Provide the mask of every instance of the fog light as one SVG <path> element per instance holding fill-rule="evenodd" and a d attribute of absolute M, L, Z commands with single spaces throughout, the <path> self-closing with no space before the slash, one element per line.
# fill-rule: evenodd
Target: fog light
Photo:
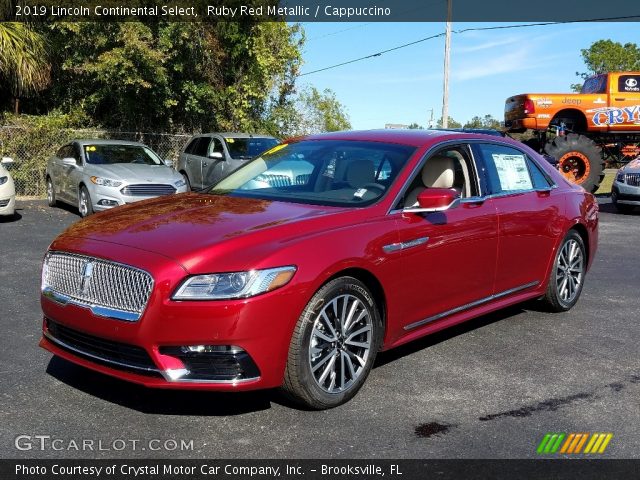
<path fill-rule="evenodd" d="M 181 352 L 184 353 L 239 353 L 243 351 L 240 347 L 224 345 L 193 345 L 191 346 L 184 346 L 180 347 Z"/>
<path fill-rule="evenodd" d="M 109 207 L 118 205 L 118 202 L 114 200 L 102 199 L 96 203 L 98 203 L 98 205 L 105 206 L 109 206 Z"/>

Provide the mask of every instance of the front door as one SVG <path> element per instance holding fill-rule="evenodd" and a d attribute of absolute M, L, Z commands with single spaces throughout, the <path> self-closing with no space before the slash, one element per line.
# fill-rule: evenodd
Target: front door
<path fill-rule="evenodd" d="M 409 331 L 446 318 L 455 313 L 472 307 L 475 302 L 481 302 L 491 296 L 493 290 L 498 240 L 498 227 L 496 209 L 492 200 L 480 197 L 479 186 L 476 170 L 469 148 L 465 145 L 457 145 L 441 150 L 428 158 L 408 187 L 405 196 L 405 201 L 413 204 L 415 192 L 428 187 L 455 188 L 461 196 L 461 205 L 442 212 L 430 213 L 408 213 L 398 210 L 396 214 L 399 236 L 399 254 L 403 256 L 403 287 L 399 293 L 406 308 L 404 319 L 404 328 Z M 433 172 L 436 165 L 444 172 Z"/>

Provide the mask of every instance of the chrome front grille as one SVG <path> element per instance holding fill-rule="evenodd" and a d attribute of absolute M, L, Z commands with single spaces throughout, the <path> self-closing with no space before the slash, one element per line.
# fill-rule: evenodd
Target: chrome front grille
<path fill-rule="evenodd" d="M 168 195 L 176 193 L 176 189 L 174 186 L 167 184 L 134 184 L 132 185 L 127 185 L 120 190 L 123 195 L 132 196 L 157 196 Z"/>
<path fill-rule="evenodd" d="M 625 176 L 625 180 L 628 185 L 633 186 L 640 187 L 640 173 L 627 173 Z"/>
<path fill-rule="evenodd" d="M 59 252 L 49 252 L 45 258 L 42 277 L 42 286 L 43 294 L 61 303 L 71 303 L 91 309 L 94 314 L 124 320 L 135 321 L 139 319 L 145 308 L 153 288 L 153 279 L 149 273 L 133 267 L 92 257 Z"/>

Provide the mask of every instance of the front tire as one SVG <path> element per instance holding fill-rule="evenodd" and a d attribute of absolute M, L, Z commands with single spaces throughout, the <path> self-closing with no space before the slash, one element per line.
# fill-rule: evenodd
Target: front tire
<path fill-rule="evenodd" d="M 618 200 L 618 194 L 616 190 L 612 190 L 611 199 L 612 197 L 612 203 L 618 212 L 621 213 L 625 214 L 632 213 L 634 210 L 634 205 L 624 204 L 619 203 Z"/>
<path fill-rule="evenodd" d="M 325 284 L 311 299 L 299 319 L 292 336 L 282 390 L 293 400 L 309 408 L 318 410 L 332 408 L 347 402 L 358 392 L 369 374 L 380 346 L 383 331 L 381 318 L 372 294 L 363 283 L 352 277 L 340 277 Z"/>
<path fill-rule="evenodd" d="M 93 207 L 90 195 L 87 188 L 84 185 L 80 187 L 78 199 L 78 209 L 81 217 L 84 218 L 92 214 L 93 212 Z"/>
<path fill-rule="evenodd" d="M 48 205 L 51 207 L 56 207 L 57 205 L 57 200 L 56 198 L 54 186 L 51 177 L 47 177 L 46 185 L 47 191 L 47 197 Z"/>
<path fill-rule="evenodd" d="M 593 140 L 583 135 L 571 133 L 564 136 L 559 136 L 548 142 L 545 147 L 545 153 L 556 158 L 558 162 L 558 168 L 561 174 L 571 182 L 580 185 L 589 192 L 594 193 L 598 188 L 604 177 L 604 162 L 601 151 Z"/>
<path fill-rule="evenodd" d="M 574 230 L 570 230 L 562 242 L 556 254 L 543 301 L 551 312 L 562 312 L 570 310 L 578 301 L 583 287 L 587 263 L 585 246 L 581 236 Z"/>

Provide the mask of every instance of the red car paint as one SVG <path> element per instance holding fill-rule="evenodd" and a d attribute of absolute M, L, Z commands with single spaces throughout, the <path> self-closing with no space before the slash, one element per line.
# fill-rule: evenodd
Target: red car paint
<path fill-rule="evenodd" d="M 568 182 L 540 156 L 518 142 L 493 136 L 445 132 L 370 131 L 326 134 L 310 139 L 374 141 L 415 146 L 416 151 L 384 196 L 371 206 L 360 208 L 331 207 L 193 193 L 151 200 L 101 213 L 73 225 L 53 242 L 49 250 L 81 254 L 134 266 L 152 274 L 154 287 L 143 316 L 136 323 L 97 317 L 88 309 L 72 305 L 63 306 L 43 296 L 41 302 L 45 317 L 79 332 L 144 348 L 160 370 L 180 368 L 180 360 L 159 351 L 162 346 L 209 344 L 239 346 L 247 352 L 260 370 L 259 379 L 239 383 L 173 382 L 107 366 L 59 347 L 44 335 L 40 345 L 60 357 L 112 376 L 153 387 L 222 390 L 243 390 L 281 386 L 292 333 L 307 302 L 324 283 L 343 272 L 366 278 L 383 311 L 385 329 L 383 349 L 388 349 L 469 319 L 544 294 L 556 249 L 568 230 L 577 225 L 587 238 L 588 266 L 592 263 L 597 247 L 597 203 L 591 194 Z M 463 143 L 479 141 L 516 147 L 534 159 L 558 187 L 544 192 L 532 192 L 471 203 L 440 213 L 442 222 L 424 222 L 421 215 L 394 210 L 394 201 L 424 156 L 446 142 Z M 171 296 L 188 275 L 241 271 L 294 264 L 298 268 L 290 283 L 276 290 L 247 299 L 207 301 L 173 301 Z M 385 253 L 383 246 L 426 236 L 430 239 L 424 247 Z M 456 308 L 530 282 L 532 286 L 458 312 Z M 451 313 L 412 330 L 404 327 L 445 312 Z"/>

